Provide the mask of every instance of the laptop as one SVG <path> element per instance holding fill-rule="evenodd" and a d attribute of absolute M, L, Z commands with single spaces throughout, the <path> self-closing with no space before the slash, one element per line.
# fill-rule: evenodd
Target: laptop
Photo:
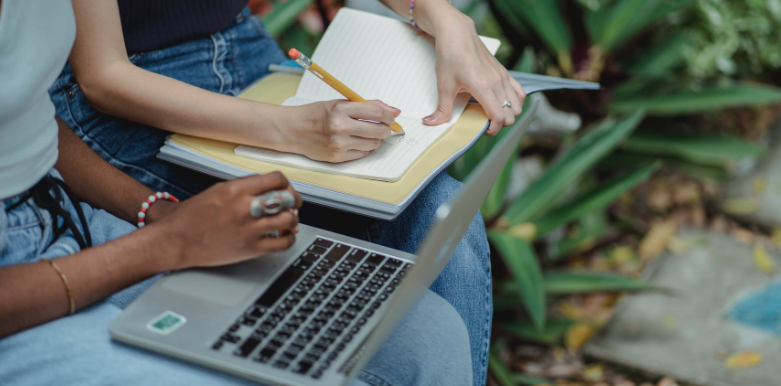
<path fill-rule="evenodd" d="M 344 385 L 350 382 L 367 363 L 442 271 L 500 172 L 514 152 L 537 107 L 536 102 L 525 116 L 511 127 L 505 137 L 473 171 L 460 192 L 449 202 L 438 208 L 435 221 L 419 251 L 414 255 L 301 224 L 295 244 L 286 251 L 226 267 L 180 271 L 162 278 L 128 307 L 110 326 L 110 333 L 115 340 L 271 385 Z"/>

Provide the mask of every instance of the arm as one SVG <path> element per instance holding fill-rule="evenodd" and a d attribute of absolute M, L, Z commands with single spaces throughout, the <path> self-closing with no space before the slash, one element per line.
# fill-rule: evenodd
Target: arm
<path fill-rule="evenodd" d="M 274 216 L 255 219 L 249 215 L 249 206 L 253 198 L 267 190 L 292 189 L 280 172 L 261 176 L 254 176 L 216 185 L 203 193 L 188 200 L 172 215 L 119 239 L 55 260 L 67 278 L 77 306 L 81 309 L 102 299 L 117 291 L 158 273 L 188 268 L 231 264 L 288 248 L 295 240 L 295 231 L 298 221 L 297 211 L 289 210 Z M 0 338 L 66 315 L 69 310 L 69 301 L 60 276 L 45 263 L 27 263 L 0 268 L 0 282 L 4 283 L 0 295 Z M 280 230 L 281 238 L 259 237 L 274 230 Z M 295 193 L 297 208 L 301 203 L 300 197 Z"/>
<path fill-rule="evenodd" d="M 289 107 L 260 103 L 210 92 L 174 79 L 145 70 L 132 64 L 126 54 L 118 7 L 115 1 L 97 0 L 77 0 L 73 2 L 77 25 L 77 36 L 69 61 L 84 94 L 90 103 L 101 112 L 177 133 L 257 146 L 285 152 L 298 153 L 317 160 L 339 162 L 362 157 L 378 147 L 381 139 L 390 135 L 390 127 L 398 113 L 384 104 L 376 103 L 372 106 L 335 101 L 314 103 L 306 106 Z"/>
<path fill-rule="evenodd" d="M 59 144 L 59 157 L 55 167 L 62 175 L 64 179 L 77 195 L 84 201 L 95 207 L 104 209 L 110 213 L 131 223 L 135 223 L 141 204 L 153 191 L 111 165 L 91 149 L 63 122 L 57 117 Z M 171 213 L 177 208 L 178 204 L 167 201 L 160 201 L 151 207 L 148 213 L 147 223 L 151 223 Z"/>
<path fill-rule="evenodd" d="M 502 127 L 513 125 L 516 116 L 520 115 L 526 94 L 521 86 L 493 56 L 485 47 L 478 37 L 473 21 L 454 7 L 446 0 L 417 0 L 414 9 L 414 18 L 421 30 L 435 38 L 437 57 L 437 73 L 439 100 L 437 111 L 424 119 L 424 124 L 437 125 L 449 120 L 456 95 L 461 92 L 468 92 L 480 102 L 491 121 L 487 134 L 496 135 Z M 406 19 L 409 14 L 410 0 L 380 0 L 386 5 Z M 512 108 L 500 107 L 505 100 L 512 104 Z"/>

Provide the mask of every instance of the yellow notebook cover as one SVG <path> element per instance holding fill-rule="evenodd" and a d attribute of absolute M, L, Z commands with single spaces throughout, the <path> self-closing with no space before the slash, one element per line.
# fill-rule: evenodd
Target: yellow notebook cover
<path fill-rule="evenodd" d="M 225 164 L 251 172 L 263 174 L 275 171 L 280 171 L 293 181 L 387 204 L 398 205 L 417 190 L 424 181 L 445 162 L 470 144 L 485 128 L 488 119 L 481 107 L 476 104 L 470 104 L 456 124 L 422 155 L 400 180 L 393 182 L 378 181 L 312 171 L 254 160 L 235 155 L 234 150 L 238 145 L 230 143 L 178 134 L 172 135 L 169 142 Z M 244 91 L 239 97 L 260 102 L 279 104 L 294 95 L 301 79 L 300 75 L 281 73 L 276 73 L 268 76 Z"/>

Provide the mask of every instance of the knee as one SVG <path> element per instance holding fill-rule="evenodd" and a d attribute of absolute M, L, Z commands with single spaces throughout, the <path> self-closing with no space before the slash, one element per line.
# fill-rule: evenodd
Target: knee
<path fill-rule="evenodd" d="M 412 310 L 370 363 L 365 370 L 368 377 L 376 376 L 382 378 L 392 385 L 472 385 L 472 367 L 469 338 L 466 326 L 457 312 L 448 302 L 429 290 Z"/>

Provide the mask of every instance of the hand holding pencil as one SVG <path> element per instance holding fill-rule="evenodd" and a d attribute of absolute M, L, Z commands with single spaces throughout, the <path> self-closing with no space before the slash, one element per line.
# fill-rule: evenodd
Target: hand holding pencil
<path fill-rule="evenodd" d="M 315 63 L 309 58 L 294 48 L 289 51 L 289 56 L 300 65 L 314 74 L 318 78 L 322 80 L 352 102 L 369 103 L 369 102 Z M 390 127 L 392 131 L 404 135 L 405 133 L 400 125 L 395 121 Z"/>

